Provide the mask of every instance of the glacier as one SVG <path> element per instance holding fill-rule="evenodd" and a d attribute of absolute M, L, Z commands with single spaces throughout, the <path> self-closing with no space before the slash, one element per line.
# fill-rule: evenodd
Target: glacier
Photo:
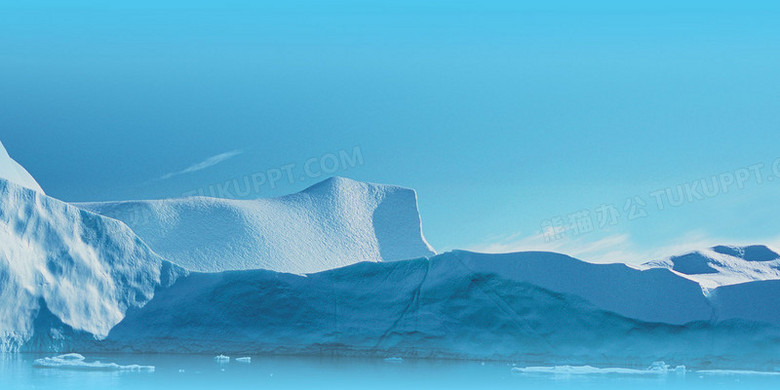
<path fill-rule="evenodd" d="M 299 193 L 273 199 L 235 200 L 200 197 L 166 200 L 89 203 L 75 204 L 80 208 L 123 221 L 156 252 L 168 260 L 192 271 L 215 272 L 230 270 L 263 269 L 301 274 L 322 271 L 363 261 L 391 261 L 430 256 L 436 253 L 423 237 L 416 191 L 402 187 L 364 183 L 337 177 L 321 182 Z"/>
<path fill-rule="evenodd" d="M 457 250 L 436 254 L 423 236 L 416 193 L 411 189 L 333 178 L 287 197 L 243 201 L 208 198 L 69 204 L 48 196 L 23 175 L 4 150 L 0 157 L 0 351 L 48 353 L 199 353 L 213 356 L 275 354 L 370 356 L 384 359 L 437 358 L 512 360 L 525 362 L 527 367 L 565 366 L 642 367 L 660 361 L 712 370 L 774 370 L 780 348 L 780 255 L 765 246 L 719 246 L 636 266 L 592 263 L 561 254 L 544 252 L 486 254 Z M 48 365 L 91 366 L 79 355 L 68 354 L 39 361 Z"/>

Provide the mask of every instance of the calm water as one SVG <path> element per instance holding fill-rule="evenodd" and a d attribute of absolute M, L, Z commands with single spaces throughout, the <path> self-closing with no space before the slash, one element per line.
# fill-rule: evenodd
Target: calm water
<path fill-rule="evenodd" d="M 212 356 L 130 355 L 86 356 L 88 361 L 97 360 L 125 365 L 135 364 L 156 366 L 155 372 L 107 372 L 33 368 L 33 361 L 40 356 L 26 355 L 0 355 L 0 389 L 146 389 L 313 389 L 479 389 L 659 389 L 663 388 L 694 389 L 748 389 L 779 388 L 780 376 L 768 375 L 687 372 L 683 375 L 674 373 L 663 375 L 579 375 L 523 374 L 513 373 L 511 364 L 486 362 L 420 361 L 389 362 L 382 360 L 358 359 L 286 358 L 253 358 L 252 363 L 218 363 Z"/>

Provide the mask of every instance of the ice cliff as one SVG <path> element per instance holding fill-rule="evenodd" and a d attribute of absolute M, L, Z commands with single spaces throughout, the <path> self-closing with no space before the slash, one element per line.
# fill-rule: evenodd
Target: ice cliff
<path fill-rule="evenodd" d="M 104 338 L 130 308 L 139 308 L 152 299 L 156 289 L 171 284 L 179 274 L 185 273 L 153 253 L 124 223 L 85 211 L 0 178 L 0 350 L 41 349 L 54 348 L 72 332 L 83 332 L 94 338 Z"/>

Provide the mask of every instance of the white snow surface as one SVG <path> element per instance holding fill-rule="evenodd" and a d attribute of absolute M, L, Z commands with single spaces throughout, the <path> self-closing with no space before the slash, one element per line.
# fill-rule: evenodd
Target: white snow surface
<path fill-rule="evenodd" d="M 112 327 L 121 321 L 129 308 L 140 307 L 151 299 L 156 288 L 162 284 L 172 282 L 174 268 L 155 254 L 126 226 L 120 222 L 85 211 L 0 178 L 0 351 L 18 351 L 36 335 L 36 345 L 54 345 L 70 331 L 85 332 L 99 338 L 107 336 Z"/>
<path fill-rule="evenodd" d="M 4 179 L 21 186 L 41 193 L 45 193 L 42 188 L 28 171 L 18 163 L 12 159 L 1 142 L 0 143 L 0 179 Z"/>
<path fill-rule="evenodd" d="M 415 191 L 401 187 L 364 183 L 342 178 L 331 178 L 299 193 L 274 199 L 234 200 L 201 197 L 167 200 L 94 203 L 83 203 L 76 206 L 125 222 L 157 253 L 176 264 L 193 271 L 214 272 L 229 270 L 261 269 L 300 274 L 323 271 L 364 261 L 395 261 L 430 256 L 435 254 L 423 236 Z"/>
<path fill-rule="evenodd" d="M 744 247 L 732 246 L 719 246 L 661 260 L 648 262 L 645 266 L 651 268 L 665 268 L 670 269 L 687 278 L 701 284 L 705 291 L 709 291 L 718 287 L 738 284 L 755 281 L 772 280 L 780 280 L 780 255 L 765 246 L 758 245 Z"/>

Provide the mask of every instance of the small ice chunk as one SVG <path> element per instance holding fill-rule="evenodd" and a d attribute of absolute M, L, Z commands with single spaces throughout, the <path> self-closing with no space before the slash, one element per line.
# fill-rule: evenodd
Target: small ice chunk
<path fill-rule="evenodd" d="M 214 360 L 220 363 L 229 363 L 230 361 L 230 357 L 223 355 L 219 355 L 215 357 Z"/>
<path fill-rule="evenodd" d="M 391 357 L 384 359 L 385 362 L 394 363 L 402 363 L 404 360 L 402 358 L 398 357 Z"/>
<path fill-rule="evenodd" d="M 77 353 L 70 353 L 68 354 L 60 355 L 55 358 L 58 359 L 68 361 L 84 361 L 85 357 L 84 356 Z"/>
<path fill-rule="evenodd" d="M 236 359 L 236 362 L 243 363 L 251 363 L 251 357 L 241 357 Z"/>
<path fill-rule="evenodd" d="M 683 365 L 681 366 L 673 367 L 669 365 L 662 361 L 652 363 L 648 368 L 647 371 L 651 373 L 656 373 L 665 374 L 669 373 L 682 374 L 684 375 L 687 371 L 687 367 Z"/>

